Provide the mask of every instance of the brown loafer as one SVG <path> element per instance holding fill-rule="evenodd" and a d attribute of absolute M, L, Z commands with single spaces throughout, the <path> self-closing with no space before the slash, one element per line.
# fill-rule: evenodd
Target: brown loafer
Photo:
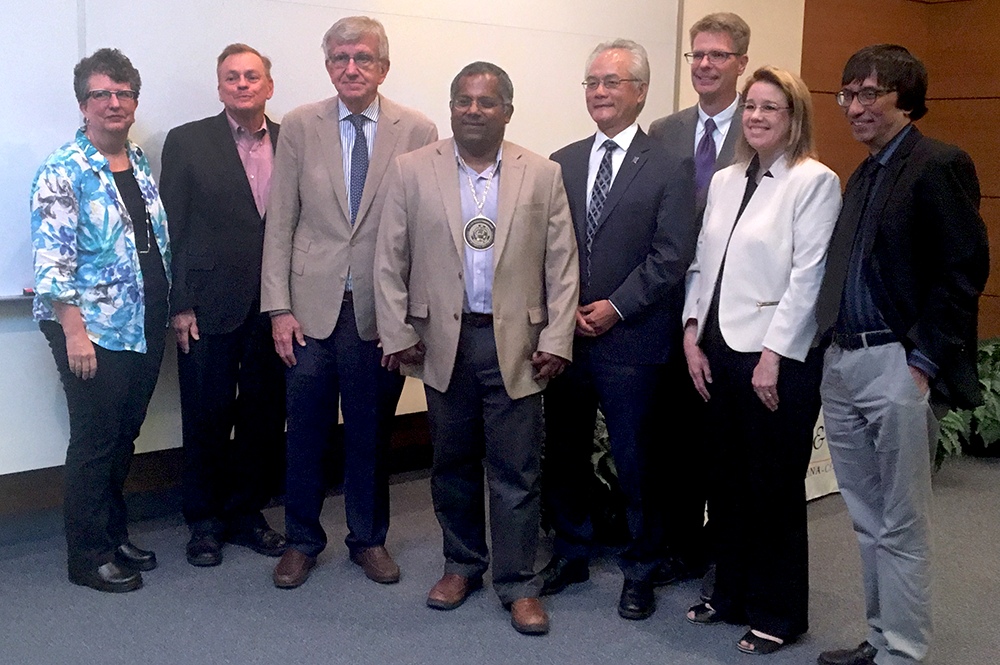
<path fill-rule="evenodd" d="M 368 578 L 378 583 L 386 584 L 397 583 L 400 579 L 400 570 L 384 546 L 377 546 L 357 550 L 351 553 L 350 560 L 361 567 Z"/>
<path fill-rule="evenodd" d="M 511 621 L 512 626 L 520 633 L 530 635 L 541 635 L 549 633 L 549 618 L 540 600 L 534 597 L 527 597 L 516 600 L 510 605 Z"/>
<path fill-rule="evenodd" d="M 470 578 L 447 572 L 432 588 L 428 594 L 427 605 L 432 608 L 442 610 L 452 610 L 464 603 L 470 593 L 482 586 L 482 577 Z"/>
<path fill-rule="evenodd" d="M 316 559 L 290 547 L 284 553 L 273 571 L 273 581 L 275 586 L 279 588 L 295 588 L 301 586 L 307 579 L 310 571 L 316 564 Z"/>

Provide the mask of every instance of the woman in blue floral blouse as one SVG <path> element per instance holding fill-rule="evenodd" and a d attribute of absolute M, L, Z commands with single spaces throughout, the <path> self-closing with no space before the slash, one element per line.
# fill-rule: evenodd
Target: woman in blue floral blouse
<path fill-rule="evenodd" d="M 131 591 L 143 585 L 140 571 L 156 567 L 155 553 L 137 548 L 128 538 L 123 488 L 134 448 L 158 375 L 166 335 L 170 261 L 165 214 L 144 152 L 128 139 L 142 80 L 128 58 L 116 49 L 101 49 L 78 63 L 74 70 L 74 89 L 85 122 L 72 141 L 53 152 L 38 171 L 31 192 L 31 217 L 35 280 L 34 315 L 51 348 L 69 404 L 70 435 L 65 468 L 65 527 L 70 581 L 107 592 Z"/>

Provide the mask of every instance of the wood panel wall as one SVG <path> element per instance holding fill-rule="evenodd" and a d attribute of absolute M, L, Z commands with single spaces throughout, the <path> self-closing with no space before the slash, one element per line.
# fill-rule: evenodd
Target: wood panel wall
<path fill-rule="evenodd" d="M 889 42 L 903 44 L 925 63 L 929 73 L 928 114 L 917 123 L 923 133 L 961 147 L 973 157 L 983 194 L 981 212 L 988 228 L 991 250 L 991 275 L 980 303 L 980 338 L 1000 336 L 1000 122 L 1000 24 L 1000 3 L 995 0 L 805 0 L 802 75 L 812 92 L 816 110 L 817 138 L 821 159 L 839 174 L 844 182 L 866 155 L 865 148 L 853 140 L 842 112 L 833 99 L 839 88 L 843 66 L 852 53 L 866 45 Z"/>

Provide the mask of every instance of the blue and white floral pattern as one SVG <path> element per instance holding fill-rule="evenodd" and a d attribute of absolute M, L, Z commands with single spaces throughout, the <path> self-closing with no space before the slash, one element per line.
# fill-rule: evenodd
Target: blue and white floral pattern
<path fill-rule="evenodd" d="M 56 320 L 53 301 L 79 306 L 89 338 L 96 344 L 108 350 L 146 352 L 144 324 L 145 308 L 143 283 L 131 220 L 119 195 L 109 163 L 80 130 L 73 141 L 56 150 L 39 169 L 31 190 L 31 218 L 35 281 L 34 320 Z M 129 141 L 126 149 L 146 205 L 169 283 L 170 263 L 166 216 L 147 160 L 141 148 Z"/>

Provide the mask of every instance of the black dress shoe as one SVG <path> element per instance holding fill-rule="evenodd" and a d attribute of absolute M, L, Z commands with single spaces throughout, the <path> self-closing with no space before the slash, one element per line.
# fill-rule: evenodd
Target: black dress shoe
<path fill-rule="evenodd" d="M 262 555 L 272 557 L 281 557 L 288 548 L 287 542 L 284 536 L 268 527 L 251 527 L 238 530 L 229 534 L 227 541 L 234 544 L 246 547 Z"/>
<path fill-rule="evenodd" d="M 855 648 L 851 649 L 834 650 L 822 652 L 818 658 L 819 665 L 874 665 L 877 651 L 869 642 L 865 641 Z"/>
<path fill-rule="evenodd" d="M 618 607 L 618 612 L 621 617 L 632 620 L 643 620 L 651 616 L 655 610 L 655 599 L 652 582 L 648 581 L 638 581 L 625 579 Z"/>
<path fill-rule="evenodd" d="M 115 552 L 116 561 L 121 565 L 139 571 L 149 571 L 155 569 L 157 565 L 156 557 L 154 552 L 139 548 L 130 542 L 126 542 L 118 546 Z"/>
<path fill-rule="evenodd" d="M 669 556 L 664 559 L 653 573 L 651 580 L 654 586 L 659 587 L 690 579 L 704 575 L 705 569 L 690 565 L 684 560 L 678 557 Z"/>
<path fill-rule="evenodd" d="M 583 582 L 589 580 L 589 561 L 585 559 L 578 559 L 572 560 L 560 555 L 554 555 L 547 565 L 540 571 L 539 575 L 542 581 L 541 595 L 550 595 L 558 593 L 565 589 L 570 584 Z"/>
<path fill-rule="evenodd" d="M 219 540 L 214 534 L 208 532 L 194 531 L 186 547 L 186 556 L 189 563 L 194 566 L 203 567 L 218 566 L 222 560 L 222 546 Z"/>
<path fill-rule="evenodd" d="M 102 592 L 115 593 L 121 593 L 139 589 L 142 585 L 142 578 L 139 572 L 122 567 L 113 562 L 108 562 L 96 568 L 89 569 L 69 568 L 69 580 L 75 584 L 92 588 Z"/>

